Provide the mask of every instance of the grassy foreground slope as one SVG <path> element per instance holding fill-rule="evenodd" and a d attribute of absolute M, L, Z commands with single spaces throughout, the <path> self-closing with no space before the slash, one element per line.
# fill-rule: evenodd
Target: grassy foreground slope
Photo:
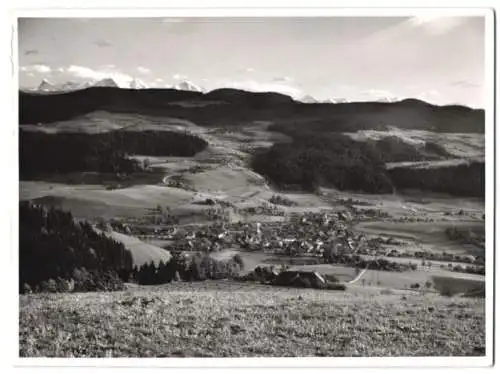
<path fill-rule="evenodd" d="M 485 323 L 484 300 L 442 297 L 431 295 L 407 294 L 404 298 L 399 294 L 381 295 L 379 291 L 352 287 L 349 292 L 288 289 L 258 285 L 252 286 L 223 282 L 175 283 L 159 287 L 145 287 L 123 292 L 107 293 L 20 295 L 20 356 L 93 357 L 190 357 L 295 356 L 414 356 L 485 355 Z"/>

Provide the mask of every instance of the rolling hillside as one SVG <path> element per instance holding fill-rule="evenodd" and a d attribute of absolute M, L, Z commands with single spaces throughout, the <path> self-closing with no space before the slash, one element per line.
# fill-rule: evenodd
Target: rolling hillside
<path fill-rule="evenodd" d="M 390 103 L 375 102 L 331 103 L 307 104 L 295 101 L 288 96 L 276 93 L 258 93 L 232 89 L 221 89 L 206 93 L 168 89 L 146 89 L 138 90 L 107 87 L 92 87 L 87 89 L 59 94 L 43 95 L 19 91 L 19 112 L 20 124 L 48 123 L 70 119 L 98 110 L 120 113 L 132 113 L 186 119 L 202 126 L 222 126 L 255 121 L 273 121 L 278 128 L 293 128 L 307 125 L 308 129 L 315 131 L 351 131 L 371 129 L 384 130 L 391 126 L 408 129 L 430 130 L 440 132 L 484 133 L 484 111 L 461 106 L 435 106 L 419 100 L 411 99 Z M 187 105 L 194 101 L 198 105 Z M 207 105 L 199 105 L 204 102 L 211 103 Z"/>

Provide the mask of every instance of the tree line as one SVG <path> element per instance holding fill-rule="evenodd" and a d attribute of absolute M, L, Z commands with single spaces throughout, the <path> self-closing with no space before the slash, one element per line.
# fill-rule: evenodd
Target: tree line
<path fill-rule="evenodd" d="M 65 133 L 49 134 L 37 131 L 26 131 L 20 130 L 19 138 L 20 178 L 27 178 L 42 173 L 65 173 L 89 171 L 127 174 L 142 170 L 142 164 L 126 156 L 130 155 L 169 156 L 190 157 L 203 150 L 207 145 L 206 141 L 191 134 L 166 131 L 143 131 L 139 132 L 117 131 L 96 134 L 78 133 Z"/>
<path fill-rule="evenodd" d="M 430 167 L 408 168 L 399 167 L 388 170 L 388 174 L 395 186 L 400 189 L 413 189 L 448 194 L 458 196 L 485 197 L 485 163 L 477 161 L 466 164 L 452 165 L 445 167 L 434 168 Z"/>
<path fill-rule="evenodd" d="M 206 254 L 197 253 L 189 257 L 185 257 L 174 252 L 172 257 L 168 262 L 161 261 L 157 264 L 152 262 L 144 264 L 138 268 L 134 267 L 132 274 L 133 280 L 139 284 L 149 285 L 169 283 L 174 280 L 183 281 L 198 281 L 224 279 L 235 277 L 244 266 L 238 255 L 228 260 L 216 260 Z"/>
<path fill-rule="evenodd" d="M 46 282 L 59 280 L 88 282 L 93 283 L 95 289 L 100 288 L 96 285 L 105 278 L 114 278 L 117 283 L 128 278 L 133 268 L 133 261 L 131 253 L 122 244 L 108 237 L 104 234 L 96 232 L 88 222 L 76 222 L 71 213 L 53 208 L 48 209 L 28 202 L 21 202 L 19 208 L 19 273 L 20 291 L 35 290 L 42 287 Z M 77 289 L 83 285 L 79 283 Z"/>

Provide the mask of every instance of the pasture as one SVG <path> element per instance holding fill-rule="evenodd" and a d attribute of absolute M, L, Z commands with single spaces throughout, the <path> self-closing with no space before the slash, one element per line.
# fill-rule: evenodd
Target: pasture
<path fill-rule="evenodd" d="M 387 295 L 379 289 L 357 291 L 356 286 L 346 292 L 294 289 L 219 281 L 196 283 L 174 283 L 163 286 L 135 288 L 125 292 L 73 294 L 45 294 L 20 296 L 20 357 L 230 357 L 275 356 L 414 356 L 485 355 L 485 323 L 484 300 L 450 298 L 407 292 Z"/>

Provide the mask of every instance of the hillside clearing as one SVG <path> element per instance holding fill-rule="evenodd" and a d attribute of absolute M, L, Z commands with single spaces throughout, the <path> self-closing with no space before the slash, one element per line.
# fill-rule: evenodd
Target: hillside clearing
<path fill-rule="evenodd" d="M 161 261 L 167 262 L 171 259 L 171 254 L 166 250 L 151 244 L 143 242 L 137 238 L 112 231 L 109 235 L 114 239 L 124 244 L 125 248 L 131 252 L 134 264 L 134 265 L 139 267 L 144 264 L 153 261 L 156 265 Z"/>

